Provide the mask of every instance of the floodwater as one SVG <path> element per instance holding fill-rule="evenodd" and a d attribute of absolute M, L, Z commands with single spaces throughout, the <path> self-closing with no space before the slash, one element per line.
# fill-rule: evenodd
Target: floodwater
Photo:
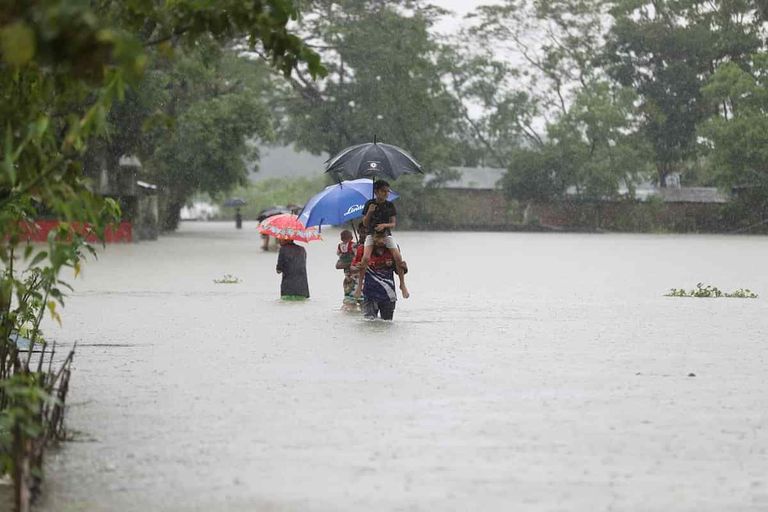
<path fill-rule="evenodd" d="M 48 456 L 45 494 L 38 511 L 558 511 L 768 511 L 768 304 L 767 237 L 481 233 L 396 233 L 410 267 L 411 299 L 398 301 L 394 323 L 370 322 L 340 311 L 341 273 L 333 269 L 338 231 L 326 231 L 326 240 L 308 245 L 311 300 L 305 303 L 280 303 L 274 253 L 262 253 L 253 223 L 238 232 L 229 224 L 185 224 L 179 232 L 155 242 L 110 246 L 97 262 L 87 264 L 64 311 L 64 329 L 48 324 L 48 334 L 66 346 L 78 342 L 67 423 L 75 439 Z M 664 298 L 670 287 L 692 287 L 699 281 L 729 290 L 745 286 L 763 294 L 758 300 Z M 214 284 L 226 273 L 240 278 L 239 284 Z"/>

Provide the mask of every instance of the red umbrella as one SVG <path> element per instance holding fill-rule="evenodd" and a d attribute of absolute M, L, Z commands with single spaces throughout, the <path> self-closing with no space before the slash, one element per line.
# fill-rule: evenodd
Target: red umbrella
<path fill-rule="evenodd" d="M 274 237 L 278 239 L 285 239 L 306 242 L 322 239 L 316 228 L 307 228 L 301 223 L 296 215 L 286 213 L 272 216 L 262 221 L 259 227 L 260 233 Z"/>

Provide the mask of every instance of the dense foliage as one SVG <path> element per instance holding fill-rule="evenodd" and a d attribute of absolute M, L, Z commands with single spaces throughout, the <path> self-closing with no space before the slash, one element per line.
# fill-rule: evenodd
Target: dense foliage
<path fill-rule="evenodd" d="M 285 27 L 299 16 L 295 5 L 290 0 L 270 0 L 263 2 L 178 0 L 170 3 L 139 0 L 48 0 L 37 2 L 23 0 L 0 3 L 0 149 L 0 436 L 0 473 L 11 472 L 14 478 L 17 511 L 29 509 L 30 461 L 39 465 L 39 453 L 61 413 L 50 414 L 50 402 L 56 400 L 64 369 L 55 373 L 43 365 L 46 350 L 51 354 L 40 327 L 44 312 L 60 321 L 57 305 L 62 305 L 67 284 L 60 279 L 61 270 L 71 266 L 76 277 L 84 256 L 90 249 L 88 239 L 101 239 L 109 225 L 120 217 L 116 202 L 93 195 L 82 168 L 100 135 L 109 143 L 123 137 L 125 149 L 144 136 L 139 132 L 110 133 L 109 118 L 119 114 L 112 108 L 138 87 L 147 69 L 155 69 L 157 56 L 171 57 L 176 48 L 197 52 L 201 40 L 222 44 L 236 37 L 264 53 L 270 64 L 288 75 L 300 61 L 314 74 L 322 72 L 317 55 Z M 252 133 L 263 125 L 262 121 L 241 118 L 255 111 L 244 97 L 230 102 L 216 98 L 211 121 L 192 106 L 184 112 L 192 122 L 231 123 L 233 117 L 241 116 L 240 132 Z M 36 218 L 45 213 L 60 220 L 59 228 L 51 232 L 46 247 L 32 246 L 27 240 Z M 183 140 L 183 130 L 166 144 L 199 144 L 201 139 Z M 44 353 L 33 360 L 33 349 L 42 347 Z"/>
<path fill-rule="evenodd" d="M 589 199 L 614 197 L 624 190 L 631 197 L 635 184 L 649 179 L 664 187 L 668 175 L 677 172 L 688 185 L 746 185 L 757 188 L 761 166 L 753 150 L 743 161 L 738 156 L 738 124 L 757 112 L 753 107 L 760 85 L 746 94 L 751 112 L 733 110 L 734 92 L 724 91 L 727 72 L 732 81 L 737 70 L 753 77 L 752 84 L 760 84 L 759 70 L 765 51 L 765 15 L 750 1 L 720 2 L 689 0 L 678 2 L 641 2 L 625 0 L 510 0 L 479 8 L 470 16 L 471 26 L 451 48 L 453 65 L 448 72 L 450 93 L 460 101 L 464 122 L 456 140 L 468 141 L 479 163 L 509 169 L 503 184 L 511 198 L 549 200 L 566 196 Z M 752 122 L 751 137 L 761 132 Z M 760 144 L 753 138 L 750 147 L 757 148 Z M 722 143 L 731 136 L 730 149 Z"/>
<path fill-rule="evenodd" d="M 165 61 L 163 42 L 152 47 L 146 80 L 135 90 L 128 90 L 123 110 L 110 113 L 112 155 L 135 153 L 145 162 L 149 180 L 160 184 L 167 202 L 166 228 L 175 226 L 177 206 L 196 192 L 216 194 L 247 181 L 245 161 L 257 162 L 256 146 L 274 141 L 320 154 L 332 154 L 349 145 L 376 139 L 406 147 L 437 179 L 408 181 L 399 187 L 415 197 L 455 176 L 452 166 L 495 166 L 509 171 L 502 184 L 509 197 L 526 201 L 570 198 L 592 200 L 632 197 L 638 183 L 653 182 L 664 188 L 670 174 L 680 175 L 684 185 L 737 186 L 741 197 L 768 198 L 768 188 L 761 184 L 763 169 L 759 101 L 766 33 L 765 13 L 748 0 L 653 2 L 629 0 L 506 0 L 477 8 L 466 21 L 467 28 L 451 39 L 437 35 L 433 27 L 446 13 L 424 1 L 403 0 L 377 1 L 316 0 L 307 3 L 296 34 L 322 57 L 328 74 L 318 80 L 309 65 L 301 65 L 294 74 L 278 76 L 264 47 L 247 48 L 233 38 L 222 47 L 219 33 L 176 51 L 177 59 Z M 725 86 L 741 87 L 750 76 L 755 88 L 739 98 Z M 742 155 L 740 131 L 752 127 L 744 140 L 750 149 Z M 195 127 L 202 127 L 211 135 L 200 140 Z M 206 147 L 205 158 L 195 149 Z"/>

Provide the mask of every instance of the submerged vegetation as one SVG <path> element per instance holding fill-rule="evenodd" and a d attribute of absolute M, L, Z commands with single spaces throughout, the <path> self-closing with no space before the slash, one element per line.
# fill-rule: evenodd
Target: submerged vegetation
<path fill-rule="evenodd" d="M 216 284 L 237 284 L 241 283 L 241 279 L 231 274 L 224 274 L 222 278 L 212 280 Z"/>
<path fill-rule="evenodd" d="M 673 297 L 685 297 L 708 298 L 718 298 L 722 297 L 729 298 L 745 298 L 754 299 L 759 298 L 757 294 L 748 289 L 740 288 L 732 292 L 722 292 L 719 288 L 709 285 L 705 285 L 699 282 L 694 289 L 689 290 L 673 288 L 664 296 Z"/>

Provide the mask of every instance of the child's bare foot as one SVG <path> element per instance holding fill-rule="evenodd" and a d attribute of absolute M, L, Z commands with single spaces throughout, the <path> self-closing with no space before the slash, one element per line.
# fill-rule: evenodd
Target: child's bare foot
<path fill-rule="evenodd" d="M 409 298 L 410 295 L 408 290 L 406 286 L 405 285 L 401 285 L 400 288 L 403 298 L 405 299 Z"/>

